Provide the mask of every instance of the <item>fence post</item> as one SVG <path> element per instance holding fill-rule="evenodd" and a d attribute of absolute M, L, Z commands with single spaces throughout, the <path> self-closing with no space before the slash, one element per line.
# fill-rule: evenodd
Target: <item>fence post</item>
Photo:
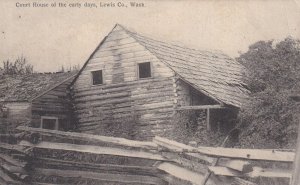
<path fill-rule="evenodd" d="M 293 172 L 293 174 L 290 185 L 299 185 L 300 183 L 300 123 L 298 126 L 298 135 L 297 142 L 296 151 L 293 167 L 294 167 Z"/>

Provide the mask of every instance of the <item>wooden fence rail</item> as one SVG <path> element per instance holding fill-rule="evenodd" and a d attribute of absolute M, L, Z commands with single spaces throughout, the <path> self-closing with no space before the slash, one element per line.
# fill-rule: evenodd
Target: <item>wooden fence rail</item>
<path fill-rule="evenodd" d="M 260 165 L 261 162 L 273 163 L 291 164 L 296 154 L 292 151 L 272 150 L 244 149 L 213 147 L 194 147 L 165 138 L 156 136 L 151 142 L 147 141 L 137 141 L 120 138 L 93 135 L 80 133 L 56 131 L 37 128 L 23 127 L 18 127 L 22 134 L 15 135 L 16 144 L 11 144 L 0 142 L 0 161 L 1 165 L 0 172 L 0 183 L 13 184 L 58 184 L 115 184 L 119 182 L 123 184 L 157 184 L 165 185 L 180 184 L 184 185 L 195 184 L 199 185 L 238 184 L 244 184 L 253 185 L 255 180 L 260 177 L 269 178 L 276 178 L 291 179 L 291 169 L 270 169 Z M 206 181 L 205 179 L 207 174 L 211 174 Z M 11 135 L 2 137 L 13 137 Z"/>

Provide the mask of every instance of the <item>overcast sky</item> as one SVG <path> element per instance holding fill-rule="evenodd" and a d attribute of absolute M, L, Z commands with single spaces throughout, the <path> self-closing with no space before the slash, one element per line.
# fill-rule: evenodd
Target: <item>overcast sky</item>
<path fill-rule="evenodd" d="M 8 0 L 0 0 L 0 61 L 7 59 L 14 59 L 18 56 L 24 55 L 34 66 L 36 71 L 58 71 L 62 65 L 66 66 L 77 64 L 82 65 L 102 39 L 106 36 L 117 22 L 140 33 L 165 41 L 173 41 L 189 47 L 208 50 L 220 50 L 233 57 L 237 57 L 239 51 L 245 52 L 250 44 L 260 40 L 281 40 L 288 36 L 300 39 L 300 2 L 290 0 L 246 1 L 239 0 L 225 1 L 213 1 L 209 0 L 203 1 L 182 1 L 178 0 L 170 1 L 138 1 L 144 3 L 145 8 L 130 8 L 128 3 L 128 8 L 99 8 L 99 3 L 112 2 L 116 4 L 119 1 L 97 1 L 89 0 L 72 2 L 94 2 L 98 4 L 98 9 L 86 8 L 37 8 L 32 7 L 16 8 L 16 1 Z M 50 3 L 55 1 L 38 0 L 34 2 L 46 2 Z M 35 1 L 21 0 L 22 4 Z M 56 1 L 69 3 L 73 1 L 61 0 Z"/>

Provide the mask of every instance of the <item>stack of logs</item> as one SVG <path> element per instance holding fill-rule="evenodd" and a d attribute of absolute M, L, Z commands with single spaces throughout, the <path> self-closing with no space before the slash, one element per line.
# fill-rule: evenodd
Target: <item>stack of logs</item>
<path fill-rule="evenodd" d="M 29 162 L 30 151 L 28 154 L 26 148 L 17 144 L 17 138 L 21 135 L 15 134 L 14 135 L 8 134 L 2 134 L 0 137 L 0 184 L 13 184 L 11 185 L 28 184 L 30 181 L 30 177 L 29 172 L 31 169 Z"/>
<path fill-rule="evenodd" d="M 96 185 L 101 184 L 114 185 L 118 184 L 131 185 L 159 184 L 166 185 L 166 181 L 162 180 L 161 176 L 167 174 L 153 166 L 155 162 L 165 160 L 161 156 L 152 152 L 146 152 L 149 150 L 155 150 L 156 146 L 149 142 L 145 142 L 133 141 L 121 138 L 116 138 L 77 133 L 66 132 L 33 128 L 19 127 L 23 132 L 15 137 L 19 144 L 10 145 L 12 150 L 5 155 L 10 157 L 17 153 L 16 157 L 19 159 L 26 159 L 28 168 L 23 169 L 24 173 L 29 176 L 25 181 L 17 178 L 6 179 L 2 184 L 31 184 L 35 185 L 82 184 L 87 184 Z M 7 177 L 0 173 L 0 178 Z M 5 143 L 1 143 L 0 146 L 5 146 Z M 23 156 L 19 152 L 23 152 Z"/>
<path fill-rule="evenodd" d="M 1 158 L 0 180 L 1 184 L 31 184 L 36 185 L 83 184 L 92 185 L 101 184 L 114 185 L 119 184 L 150 185 L 190 185 L 194 184 L 203 185 L 235 185 L 239 184 L 246 185 L 254 185 L 255 179 L 260 177 L 271 178 L 281 178 L 289 180 L 290 176 L 290 171 L 280 169 L 274 170 L 261 167 L 254 161 L 272 162 L 291 163 L 294 158 L 294 153 L 290 151 L 266 150 L 255 150 L 224 148 L 201 147 L 191 146 L 180 143 L 161 137 L 155 137 L 151 142 L 128 140 L 129 139 L 93 135 L 80 133 L 59 131 L 25 127 L 18 127 L 21 133 L 13 136 L 9 135 L 3 136 L 11 139 L 2 139 L 0 144 L 1 150 L 0 160 Z"/>

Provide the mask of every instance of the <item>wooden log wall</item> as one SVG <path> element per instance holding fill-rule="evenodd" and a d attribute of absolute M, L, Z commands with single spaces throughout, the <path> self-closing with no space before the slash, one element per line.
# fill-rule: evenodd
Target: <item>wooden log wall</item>
<path fill-rule="evenodd" d="M 177 75 L 176 77 L 175 86 L 176 84 L 175 93 L 176 93 L 178 98 L 177 98 L 178 100 L 177 105 L 180 106 L 187 106 L 191 105 L 190 87 L 191 86 L 181 80 Z"/>
<path fill-rule="evenodd" d="M 176 77 L 176 92 L 178 95 L 178 106 L 200 105 L 211 105 L 218 104 L 218 102 L 200 92 L 187 83 L 180 79 L 181 78 Z"/>
<path fill-rule="evenodd" d="M 126 132 L 136 139 L 150 139 L 155 135 L 159 135 L 171 128 L 169 121 L 173 114 L 176 101 L 174 94 L 174 72 L 172 71 L 141 45 L 124 30 L 117 26 L 107 37 L 88 62 L 86 66 L 77 79 L 73 87 L 73 96 L 79 123 L 79 131 L 87 133 L 107 135 L 123 137 L 130 137 L 122 134 Z M 144 79 L 138 79 L 138 63 L 151 62 L 151 77 Z M 91 85 L 92 78 L 91 71 L 102 70 L 103 76 L 103 84 L 99 85 Z"/>
<path fill-rule="evenodd" d="M 71 125 L 71 121 L 73 125 L 75 123 L 71 120 L 72 118 L 72 106 L 68 91 L 68 85 L 70 84 L 71 80 L 71 79 L 58 86 L 41 96 L 33 100 L 31 109 L 32 111 L 32 126 L 36 127 L 40 127 L 41 125 L 41 118 L 42 116 L 46 116 L 57 117 L 58 119 L 59 125 L 59 129 L 62 130 L 68 130 L 74 126 Z"/>
<path fill-rule="evenodd" d="M 28 102 L 6 102 L 8 103 L 4 103 L 4 106 L 8 108 L 8 114 L 6 118 L 9 121 L 19 120 L 23 120 L 25 121 L 30 119 L 30 114 L 31 116 L 30 109 L 30 103 Z"/>

